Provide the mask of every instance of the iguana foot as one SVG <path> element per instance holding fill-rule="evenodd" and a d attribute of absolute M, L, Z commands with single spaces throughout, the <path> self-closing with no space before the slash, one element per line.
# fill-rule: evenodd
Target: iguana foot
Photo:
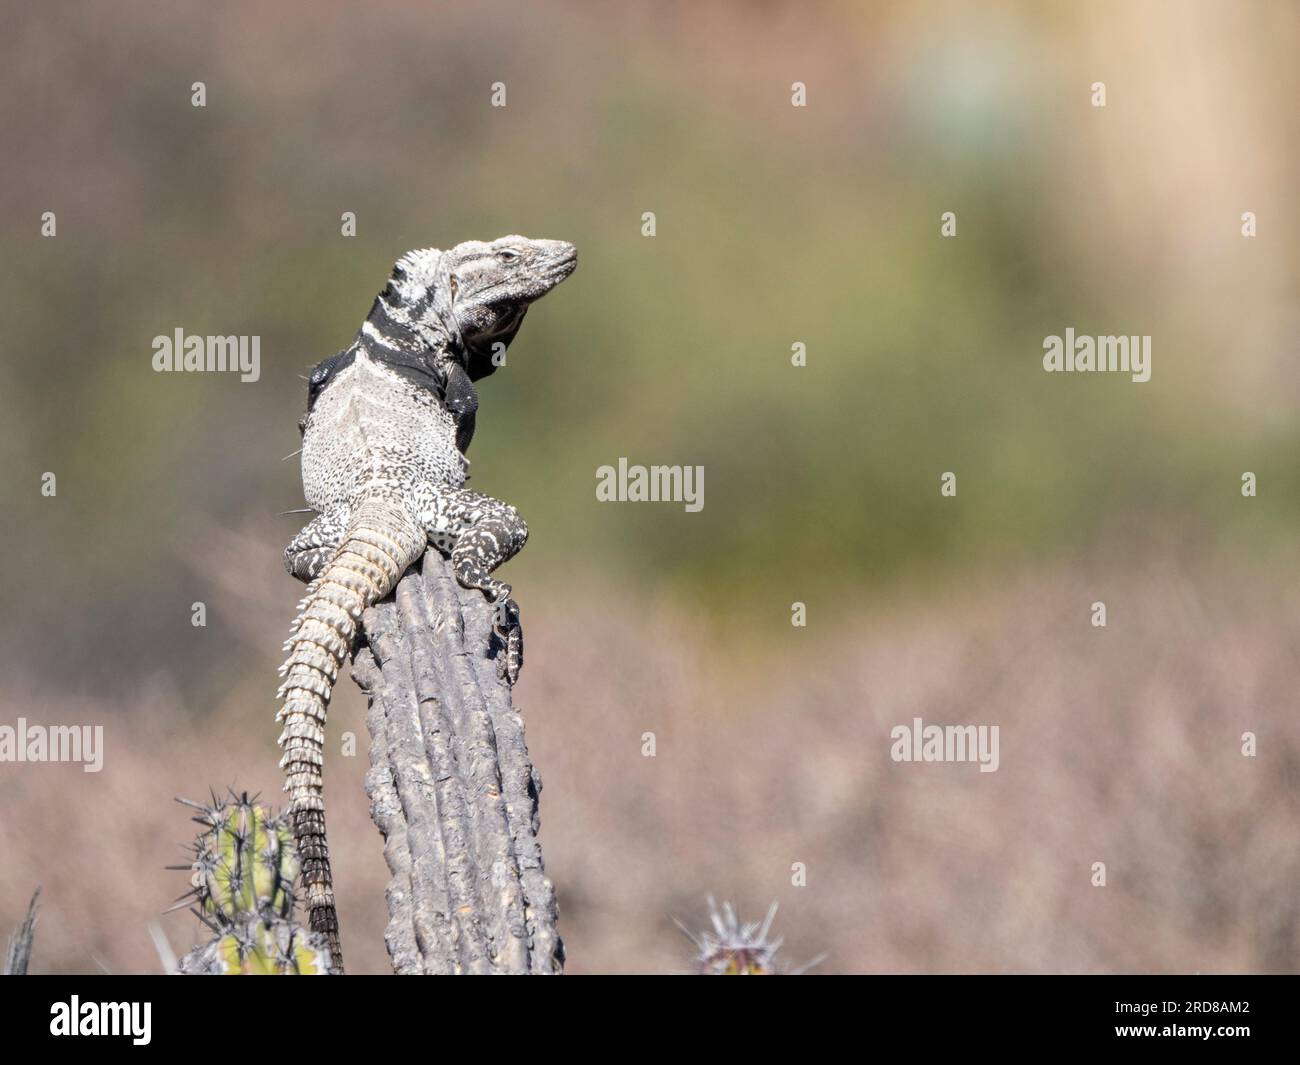
<path fill-rule="evenodd" d="M 518 605 L 509 595 L 509 586 L 505 586 L 504 595 L 496 600 L 493 631 L 502 644 L 497 657 L 498 673 L 512 688 L 517 681 L 523 664 L 523 651 L 522 630 Z"/>
<path fill-rule="evenodd" d="M 333 556 L 342 540 L 350 515 L 348 508 L 340 508 L 333 512 L 320 515 L 307 524 L 299 534 L 289 543 L 284 552 L 284 564 L 289 573 L 305 583 L 309 583 L 319 576 Z"/>

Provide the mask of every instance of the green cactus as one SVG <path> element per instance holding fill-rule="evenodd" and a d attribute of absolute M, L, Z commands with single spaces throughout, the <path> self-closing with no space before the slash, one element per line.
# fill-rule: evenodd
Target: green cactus
<path fill-rule="evenodd" d="M 308 975 L 328 974 L 330 958 L 324 938 L 293 923 L 294 883 L 300 868 L 291 828 L 286 817 L 274 815 L 269 808 L 242 794 L 232 793 L 227 801 L 207 805 L 179 800 L 201 812 L 193 821 L 205 827 L 194 846 L 190 865 L 174 867 L 191 870 L 191 890 L 179 904 L 198 903 L 192 910 L 216 937 L 189 953 L 180 964 L 182 974 Z"/>
<path fill-rule="evenodd" d="M 192 884 L 204 914 L 219 921 L 236 921 L 241 914 L 269 911 L 282 918 L 290 917 L 293 907 L 293 885 L 299 871 L 292 831 L 286 818 L 272 816 L 268 807 L 250 802 L 246 794 L 235 801 L 216 807 L 206 807 L 196 821 L 210 829 L 201 835 L 195 849 Z"/>
<path fill-rule="evenodd" d="M 272 918 L 269 922 L 256 915 L 228 927 L 211 942 L 191 953 L 182 964 L 182 971 L 214 975 L 328 975 L 329 955 L 322 938 L 280 918 Z"/>

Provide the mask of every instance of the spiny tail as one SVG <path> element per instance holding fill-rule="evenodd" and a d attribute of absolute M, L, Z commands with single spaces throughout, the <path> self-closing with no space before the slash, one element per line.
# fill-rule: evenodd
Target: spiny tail
<path fill-rule="evenodd" d="M 299 851 L 312 929 L 327 936 L 334 972 L 342 972 L 342 959 L 326 836 L 322 784 L 324 726 L 330 696 L 341 667 L 353 647 L 363 610 L 392 591 L 405 569 L 421 555 L 426 543 L 425 534 L 402 508 L 380 497 L 359 504 L 343 541 L 319 577 L 309 585 L 285 648 L 291 653 L 280 670 L 285 679 L 278 694 L 284 701 L 276 719 L 285 723 L 279 742 L 285 753 L 280 764 L 285 774 L 285 789 L 290 795 L 289 810 Z"/>

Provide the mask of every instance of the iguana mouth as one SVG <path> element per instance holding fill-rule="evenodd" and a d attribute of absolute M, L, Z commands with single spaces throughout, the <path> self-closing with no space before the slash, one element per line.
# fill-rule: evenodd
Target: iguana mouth
<path fill-rule="evenodd" d="M 570 246 L 568 253 L 561 259 L 557 265 L 557 271 L 562 278 L 566 278 L 576 269 L 577 261 L 577 252 L 576 247 Z"/>
<path fill-rule="evenodd" d="M 561 282 L 573 273 L 577 264 L 577 252 L 576 247 L 569 245 L 565 254 L 554 263 L 551 273 L 556 283 Z"/>

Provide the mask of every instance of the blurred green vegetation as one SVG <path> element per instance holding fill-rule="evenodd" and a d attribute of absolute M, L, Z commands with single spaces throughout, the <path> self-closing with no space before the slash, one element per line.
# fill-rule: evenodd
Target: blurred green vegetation
<path fill-rule="evenodd" d="M 581 262 L 574 279 L 532 310 L 504 372 L 483 383 L 472 486 L 517 504 L 534 533 L 512 571 L 522 594 L 574 578 L 697 602 L 723 616 L 758 603 L 747 624 L 780 623 L 791 598 L 839 603 L 989 566 L 1009 567 L 1112 543 L 1139 555 L 1175 539 L 1253 557 L 1290 538 L 1300 511 L 1294 346 L 1294 142 L 1257 140 L 1254 155 L 1190 177 L 1168 129 L 1136 139 L 1121 129 L 1122 110 L 1155 106 L 1140 72 L 1103 63 L 1117 98 L 1104 113 L 1087 107 L 1088 44 L 1069 62 L 1047 61 L 1091 16 L 1029 8 L 1016 35 L 996 17 L 964 23 L 955 42 L 899 7 L 832 7 L 814 31 L 780 5 L 709 17 L 674 6 L 656 15 L 580 7 L 376 9 L 324 19 L 237 5 L 221 13 L 124 7 L 41 13 L 3 42 L 8 159 L 3 177 L 4 452 L 9 598 L 32 606 L 14 634 L 21 652 L 92 647 L 101 673 L 174 641 L 178 607 L 205 596 L 185 558 L 195 517 L 263 535 L 271 562 L 302 519 L 273 516 L 302 503 L 294 451 L 307 367 L 347 345 L 394 258 L 410 248 L 515 232 L 576 242 Z M 1065 330 L 1153 335 L 1153 381 L 1043 374 L 1041 339 Z M 261 335 L 261 381 L 151 372 L 151 338 L 180 326 L 188 332 Z M 705 466 L 705 507 L 597 505 L 595 469 L 618 460 Z M 1238 71 L 1261 94 L 1285 94 L 1296 78 L 1283 44 L 1261 33 Z M 1271 236 L 1248 242 L 1235 234 L 1243 202 L 1270 220 Z M 1231 114 L 1201 116 L 1204 140 L 1235 121 Z M 810 108 L 789 106 L 793 79 L 810 83 Z M 958 238 L 939 238 L 942 210 L 958 212 Z M 1260 498 L 1241 499 L 1239 475 L 1258 473 Z M 58 212 L 58 238 L 39 237 L 43 210 Z M 958 498 L 940 499 L 939 475 L 957 472 Z M 44 470 L 58 473 L 57 500 L 38 495 Z M 489 107 L 490 83 L 507 83 L 508 107 Z M 192 81 L 207 81 L 208 107 L 190 107 Z M 357 212 L 358 237 L 339 236 L 341 212 Z M 641 212 L 656 212 L 658 236 L 640 236 Z M 807 344 L 808 367 L 790 367 L 793 342 Z"/>

